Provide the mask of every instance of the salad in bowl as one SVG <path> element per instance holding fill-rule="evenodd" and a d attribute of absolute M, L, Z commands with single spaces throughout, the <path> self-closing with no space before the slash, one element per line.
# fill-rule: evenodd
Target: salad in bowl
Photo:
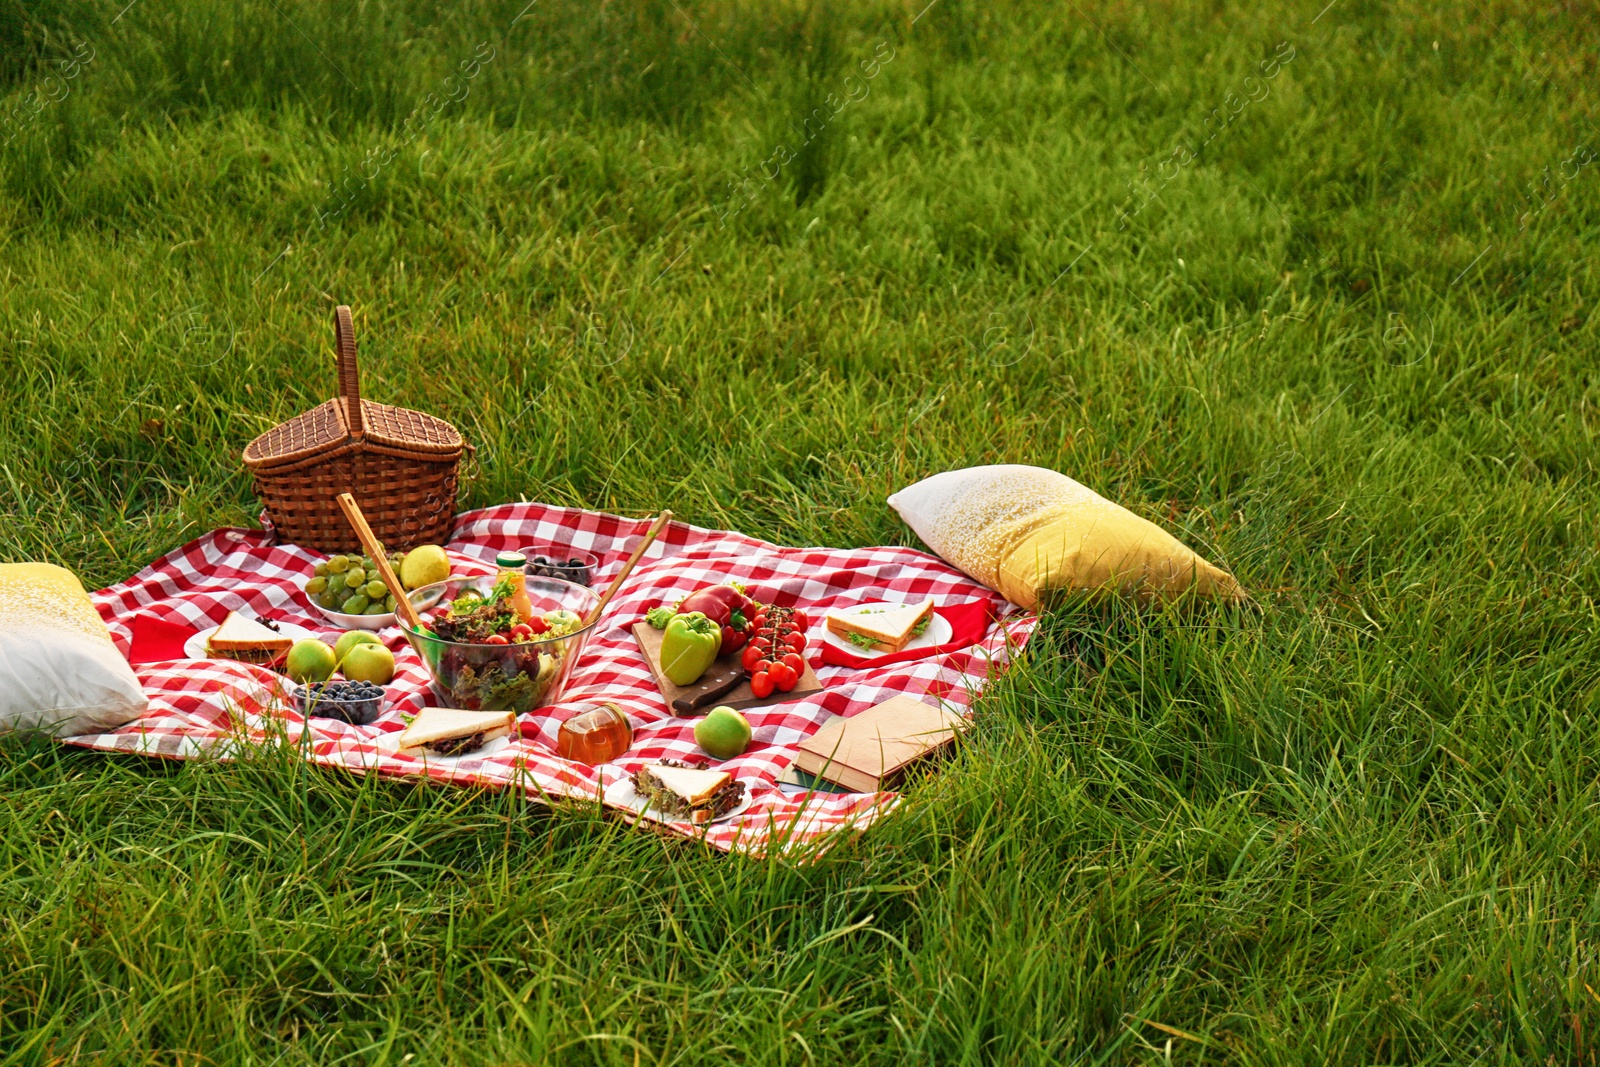
<path fill-rule="evenodd" d="M 558 701 L 596 625 L 582 622 L 599 602 L 599 596 L 587 588 L 557 578 L 498 575 L 453 578 L 414 591 L 413 598 L 438 590 L 438 608 L 424 618 L 413 640 L 431 672 L 434 693 L 442 706 L 470 710 L 525 712 Z"/>

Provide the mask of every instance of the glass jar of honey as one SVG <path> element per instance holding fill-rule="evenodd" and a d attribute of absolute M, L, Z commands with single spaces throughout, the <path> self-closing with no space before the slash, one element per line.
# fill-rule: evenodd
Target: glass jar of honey
<path fill-rule="evenodd" d="M 626 714 L 614 704 L 607 703 L 591 709 L 578 712 L 560 724 L 556 746 L 559 755 L 563 758 L 593 766 L 613 761 L 628 751 L 632 744 L 632 729 Z"/>

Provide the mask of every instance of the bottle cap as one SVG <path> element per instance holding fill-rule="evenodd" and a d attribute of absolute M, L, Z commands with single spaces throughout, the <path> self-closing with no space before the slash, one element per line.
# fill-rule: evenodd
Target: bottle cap
<path fill-rule="evenodd" d="M 525 555 L 519 552 L 500 552 L 496 558 L 496 566 L 503 569 L 520 569 L 525 567 L 527 562 Z"/>

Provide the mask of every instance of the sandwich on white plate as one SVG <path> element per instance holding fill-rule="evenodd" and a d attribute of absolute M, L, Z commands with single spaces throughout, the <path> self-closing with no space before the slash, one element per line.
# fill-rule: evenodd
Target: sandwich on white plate
<path fill-rule="evenodd" d="M 208 656 L 261 665 L 270 664 L 286 654 L 292 645 L 293 640 L 257 620 L 231 612 L 207 638 L 206 648 Z"/>
<path fill-rule="evenodd" d="M 663 760 L 643 766 L 630 778 L 636 792 L 648 802 L 648 809 L 668 820 L 685 820 L 697 826 L 707 824 L 733 810 L 743 801 L 746 787 L 726 772 L 695 768 L 676 760 Z"/>
<path fill-rule="evenodd" d="M 510 711 L 478 711 L 425 707 L 408 725 L 398 739 L 398 751 L 406 755 L 422 757 L 454 757 L 478 750 L 490 741 L 510 734 L 515 727 L 515 714 Z"/>
<path fill-rule="evenodd" d="M 929 598 L 920 603 L 912 604 L 877 603 L 858 605 L 843 609 L 830 609 L 824 614 L 828 631 L 844 638 L 863 651 L 896 652 L 903 650 L 908 643 L 925 632 L 932 616 L 935 601 Z"/>

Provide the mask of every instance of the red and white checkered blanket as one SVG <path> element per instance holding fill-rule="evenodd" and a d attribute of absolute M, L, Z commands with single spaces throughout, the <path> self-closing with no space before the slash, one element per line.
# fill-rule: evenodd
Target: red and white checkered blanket
<path fill-rule="evenodd" d="M 430 692 L 427 670 L 396 627 L 379 634 L 396 656 L 397 671 L 382 718 L 368 727 L 354 727 L 323 718 L 304 719 L 283 701 L 282 678 L 264 669 L 228 661 L 180 660 L 135 666 L 151 701 L 148 715 L 112 732 L 69 739 L 84 747 L 183 759 L 205 754 L 224 757 L 242 740 L 258 744 L 293 741 L 317 763 L 478 786 L 522 789 L 533 799 L 601 797 L 644 763 L 663 758 L 704 759 L 693 738 L 694 719 L 671 715 L 628 628 L 648 609 L 704 586 L 738 579 L 756 596 L 805 608 L 813 622 L 808 657 L 825 688 L 811 697 L 746 711 L 755 739 L 745 754 L 722 765 L 748 786 L 753 804 L 739 817 L 698 831 L 680 830 L 722 849 L 764 852 L 770 843 L 786 850 L 817 845 L 834 829 L 864 827 L 893 808 L 896 794 L 805 793 L 779 783 L 800 742 L 834 714 L 849 716 L 899 693 L 964 708 L 1030 636 L 1034 620 L 934 556 L 906 548 L 827 549 L 781 547 L 743 535 L 671 523 L 651 546 L 608 609 L 559 703 L 523 716 L 523 736 L 485 757 L 424 761 L 397 753 L 394 739 Z M 199 630 L 220 622 L 229 611 L 299 624 L 331 641 L 338 631 L 313 610 L 302 588 L 319 556 L 293 545 L 273 545 L 261 530 L 217 530 L 161 558 L 126 581 L 93 595 L 122 651 L 131 649 L 133 618 L 139 614 Z M 942 605 L 985 601 L 996 618 L 982 642 L 962 651 L 862 670 L 824 665 L 819 654 L 824 609 L 877 599 L 916 600 L 931 595 Z M 459 515 L 449 548 L 456 574 L 491 573 L 496 552 L 528 546 L 562 558 L 566 547 L 593 552 L 600 561 L 595 587 L 608 585 L 647 529 L 650 522 L 524 502 Z M 571 713 L 602 701 L 619 704 L 635 725 L 634 747 L 618 762 L 592 768 L 556 755 L 557 726 Z"/>

